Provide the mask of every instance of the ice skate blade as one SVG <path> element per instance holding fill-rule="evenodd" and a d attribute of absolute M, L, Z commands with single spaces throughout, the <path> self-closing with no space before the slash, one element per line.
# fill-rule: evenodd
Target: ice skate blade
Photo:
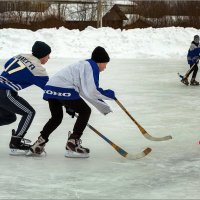
<path fill-rule="evenodd" d="M 190 84 L 186 82 L 185 82 L 182 80 L 181 81 L 182 83 L 187 86 Z"/>
<path fill-rule="evenodd" d="M 30 149 L 26 154 L 25 156 L 30 157 L 45 157 L 46 156 L 46 152 L 42 152 L 41 154 L 33 153 Z"/>
<path fill-rule="evenodd" d="M 72 158 L 88 158 L 89 156 L 89 154 L 87 153 L 79 153 L 68 150 L 66 150 L 65 155 L 65 157 Z"/>
<path fill-rule="evenodd" d="M 196 84 L 190 84 L 190 86 L 199 86 L 199 84 L 194 85 Z"/>
<path fill-rule="evenodd" d="M 14 156 L 25 156 L 29 150 L 24 150 L 14 149 L 10 149 L 10 151 L 9 155 Z"/>

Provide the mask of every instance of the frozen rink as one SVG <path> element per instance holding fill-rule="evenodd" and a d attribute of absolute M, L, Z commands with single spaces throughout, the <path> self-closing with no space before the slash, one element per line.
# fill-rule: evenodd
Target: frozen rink
<path fill-rule="evenodd" d="M 101 73 L 100 80 L 100 86 L 105 89 L 110 88 L 116 92 L 116 96 L 131 114 L 152 136 L 160 137 L 172 134 L 173 140 L 158 142 L 147 141 L 136 126 L 115 102 L 107 101 L 114 111 L 110 115 L 104 116 L 91 106 L 93 111 L 89 123 L 111 140 L 129 153 L 137 153 L 148 147 L 152 148 L 152 152 L 144 158 L 133 161 L 123 158 L 107 143 L 87 127 L 82 138 L 84 146 L 89 147 L 91 151 L 90 158 L 86 159 L 70 159 L 64 157 L 66 140 L 68 131 L 72 129 L 75 119 L 72 119 L 66 114 L 60 127 L 51 135 L 50 140 L 46 147 L 47 156 L 41 158 L 8 156 L 8 146 L 12 128 L 16 128 L 17 123 L 6 126 L 0 127 L 1 138 L 0 143 L 0 199 L 199 199 L 200 177 L 200 147 L 197 143 L 200 138 L 200 87 L 183 86 L 179 81 L 177 72 L 185 73 L 189 68 L 185 60 L 144 60 L 112 60 L 108 65 L 106 71 Z M 30 102 L 36 111 L 36 116 L 30 129 L 26 136 L 34 142 L 50 116 L 47 103 L 41 99 L 43 93 L 39 88 L 31 87 L 20 92 L 20 95 Z M 63 67 L 75 61 L 74 59 L 51 59 L 46 66 L 50 76 Z M 0 60 L 1 67 L 5 60 Z"/>

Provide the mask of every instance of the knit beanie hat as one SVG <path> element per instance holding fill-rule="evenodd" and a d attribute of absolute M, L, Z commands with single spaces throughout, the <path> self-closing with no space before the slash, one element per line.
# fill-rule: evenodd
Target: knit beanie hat
<path fill-rule="evenodd" d="M 104 48 L 99 46 L 98 46 L 93 50 L 92 54 L 91 59 L 95 61 L 97 63 L 106 63 L 110 61 L 110 58 L 108 54 Z"/>
<path fill-rule="evenodd" d="M 199 35 L 195 35 L 194 37 L 194 41 L 195 43 L 199 43 Z"/>
<path fill-rule="evenodd" d="M 51 48 L 45 43 L 41 41 L 36 41 L 32 47 L 32 52 L 33 56 L 37 57 L 39 59 L 44 57 L 51 53 Z"/>

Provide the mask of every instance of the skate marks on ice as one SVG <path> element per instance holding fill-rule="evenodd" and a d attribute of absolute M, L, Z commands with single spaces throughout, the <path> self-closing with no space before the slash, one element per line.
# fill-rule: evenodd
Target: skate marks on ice
<path fill-rule="evenodd" d="M 200 146 L 196 144 L 199 139 L 200 128 L 199 123 L 199 115 L 200 111 L 199 102 L 200 91 L 191 87 L 182 87 L 177 80 L 176 72 L 181 71 L 184 62 L 167 60 L 164 67 L 163 60 L 144 60 L 140 61 L 136 60 L 124 60 L 113 61 L 110 65 L 106 74 L 102 76 L 102 81 L 107 85 L 112 85 L 114 90 L 116 90 L 122 101 L 125 102 L 129 110 L 140 122 L 146 128 L 157 135 L 160 133 L 164 135 L 168 133 L 172 134 L 173 138 L 170 142 L 159 143 L 146 140 L 137 132 L 138 130 L 128 123 L 126 118 L 121 116 L 121 111 L 114 106 L 114 111 L 112 115 L 115 119 L 111 122 L 112 116 L 100 117 L 99 113 L 94 111 L 92 119 L 96 116 L 93 125 L 99 129 L 103 122 L 105 134 L 107 136 L 121 145 L 131 152 L 136 151 L 142 147 L 151 145 L 153 152 L 143 159 L 132 161 L 118 156 L 115 151 L 112 151 L 108 145 L 94 134 L 86 132 L 84 141 L 91 149 L 91 154 L 89 159 L 69 159 L 64 157 L 66 138 L 66 130 L 71 129 L 71 122 L 67 119 L 61 127 L 52 135 L 51 140 L 47 147 L 48 157 L 17 157 L 9 156 L 7 151 L 10 138 L 8 129 L 10 126 L 1 127 L 0 154 L 1 163 L 0 196 L 3 199 L 28 199 L 32 198 L 43 199 L 73 199 L 77 198 L 88 199 L 129 199 L 133 198 L 144 199 L 182 199 L 199 198 L 200 176 L 198 169 L 200 165 L 198 160 L 200 157 Z M 30 102 L 34 100 L 34 107 L 37 111 L 33 124 L 32 130 L 28 133 L 32 136 L 33 141 L 37 138 L 39 133 L 45 122 L 49 119 L 49 115 L 46 102 L 41 101 L 41 92 L 35 88 L 31 88 L 29 92 L 24 92 L 23 96 Z M 50 68 L 56 70 L 53 64 Z M 123 72 L 121 66 L 125 66 Z M 174 67 L 178 65 L 178 69 Z"/>

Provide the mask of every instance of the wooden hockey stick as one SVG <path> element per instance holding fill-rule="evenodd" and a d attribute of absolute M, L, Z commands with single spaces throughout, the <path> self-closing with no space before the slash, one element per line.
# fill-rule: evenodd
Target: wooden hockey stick
<path fill-rule="evenodd" d="M 128 159 L 133 160 L 139 159 L 144 157 L 150 153 L 152 151 L 151 148 L 147 148 L 141 152 L 136 154 L 131 154 L 127 152 L 117 145 L 110 140 L 102 134 L 89 124 L 86 125 L 97 134 L 108 143 L 122 156 Z"/>
<path fill-rule="evenodd" d="M 147 148 L 141 152 L 136 154 L 131 154 L 127 152 L 123 149 L 114 143 L 105 136 L 95 129 L 94 127 L 87 123 L 87 126 L 103 139 L 105 141 L 109 144 L 122 156 L 130 160 L 134 160 L 142 158 L 149 154 L 152 150 L 151 148 Z M 75 115 L 76 117 L 78 116 L 76 115 Z"/>
<path fill-rule="evenodd" d="M 147 131 L 136 121 L 126 109 L 119 101 L 116 97 L 115 99 L 116 103 L 120 106 L 123 111 L 127 114 L 132 121 L 136 124 L 140 131 L 143 135 L 144 137 L 152 141 L 163 141 L 167 140 L 172 139 L 172 136 L 168 135 L 170 136 L 160 137 L 161 138 L 151 136 L 148 132 L 147 134 Z"/>
<path fill-rule="evenodd" d="M 196 64 L 198 64 L 199 60 L 199 57 L 196 61 L 186 73 L 185 75 L 181 75 L 178 71 L 178 75 L 180 78 L 182 82 L 183 79 L 187 79 L 189 76 L 189 75 L 192 71 Z M 186 85 L 189 85 L 185 83 L 183 83 Z"/>
<path fill-rule="evenodd" d="M 196 61 L 186 73 L 184 77 L 184 78 L 188 78 L 189 75 L 195 66 L 197 63 L 198 65 L 199 59 L 199 57 Z"/>

